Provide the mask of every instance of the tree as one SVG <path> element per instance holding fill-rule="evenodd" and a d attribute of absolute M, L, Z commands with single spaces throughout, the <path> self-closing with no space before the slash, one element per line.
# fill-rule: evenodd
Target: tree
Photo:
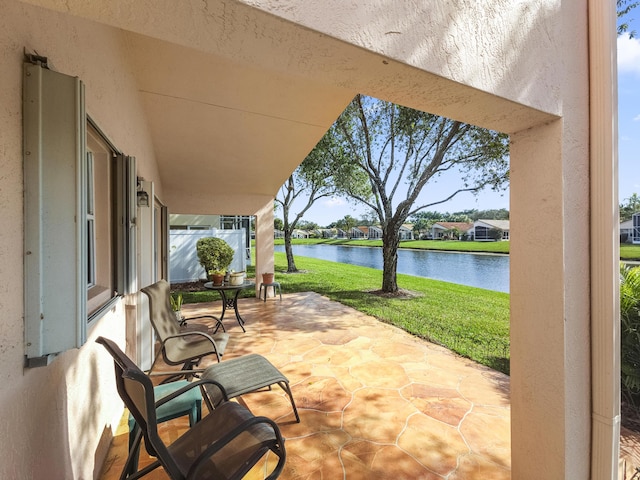
<path fill-rule="evenodd" d="M 396 275 L 400 228 L 409 216 L 428 207 L 445 202 L 462 192 L 477 192 L 486 187 L 498 190 L 508 179 L 508 143 L 506 135 L 361 95 L 357 95 L 327 133 L 335 138 L 328 146 L 330 155 L 335 159 L 339 157 L 355 167 L 350 177 L 338 176 L 334 178 L 338 190 L 371 208 L 377 215 L 383 234 L 383 268 L 382 293 L 394 293 L 398 291 Z M 417 199 L 427 182 L 448 172 L 457 173 L 461 179 L 461 186 L 445 198 L 434 202 L 416 205 Z"/>
<path fill-rule="evenodd" d="M 488 237 L 494 240 L 494 241 L 498 241 L 502 240 L 503 236 L 503 230 L 499 228 L 490 228 L 488 232 Z"/>
<path fill-rule="evenodd" d="M 436 221 L 434 220 L 429 220 L 425 218 L 418 218 L 412 221 L 413 225 L 414 238 L 422 239 L 424 238 L 428 238 L 430 229 Z"/>
<path fill-rule="evenodd" d="M 284 226 L 284 223 L 282 219 L 278 218 L 274 218 L 274 229 L 277 230 L 283 230 Z"/>
<path fill-rule="evenodd" d="M 637 193 L 633 193 L 629 198 L 625 199 L 619 207 L 620 213 L 620 223 L 631 219 L 633 214 L 640 212 L 640 197 Z"/>
<path fill-rule="evenodd" d="M 457 227 L 453 227 L 453 228 L 448 229 L 444 232 L 446 240 L 447 239 L 453 239 L 458 240 L 460 237 L 460 231 Z"/>
<path fill-rule="evenodd" d="M 628 21 L 622 19 L 628 15 L 633 9 L 640 5 L 640 1 L 632 0 L 616 0 L 617 14 L 619 21 L 617 28 L 618 35 L 621 35 L 627 33 L 630 38 L 635 38 L 636 32 L 634 31 L 629 31 L 629 25 Z"/>
<path fill-rule="evenodd" d="M 298 228 L 302 230 L 310 231 L 317 230 L 319 227 L 317 223 L 310 221 L 306 221 L 302 220 L 298 222 Z"/>
<path fill-rule="evenodd" d="M 290 176 L 280 189 L 275 199 L 276 206 L 281 206 L 283 213 L 283 226 L 285 249 L 287 260 L 287 272 L 292 273 L 298 271 L 294 259 L 291 242 L 292 234 L 307 211 L 318 199 L 331 196 L 335 193 L 335 182 L 331 181 L 336 176 L 349 175 L 350 165 L 341 161 L 340 151 L 333 146 L 334 139 L 330 136 L 325 135 L 294 172 Z M 330 149 L 334 149 L 334 154 L 331 158 L 324 154 Z M 294 204 L 300 207 L 296 213 L 293 212 Z"/>
<path fill-rule="evenodd" d="M 350 215 L 346 215 L 343 219 L 338 220 L 335 224 L 335 227 L 340 229 L 346 232 L 348 237 L 351 238 L 351 229 L 359 224 L 358 220 Z"/>
<path fill-rule="evenodd" d="M 504 209 L 495 209 L 485 210 L 479 211 L 475 210 L 469 215 L 471 220 L 475 221 L 480 219 L 503 220 L 509 220 L 509 211 L 503 208 Z"/>

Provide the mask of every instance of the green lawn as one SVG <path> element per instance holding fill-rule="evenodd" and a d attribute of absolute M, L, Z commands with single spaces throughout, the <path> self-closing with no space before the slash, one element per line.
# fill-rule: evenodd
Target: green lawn
<path fill-rule="evenodd" d="M 398 275 L 398 283 L 401 289 L 412 291 L 416 296 L 408 299 L 384 298 L 369 293 L 380 288 L 382 271 L 374 269 L 296 256 L 296 265 L 304 273 L 286 274 L 286 259 L 284 253 L 275 253 L 276 280 L 280 282 L 285 293 L 313 291 L 375 317 L 382 321 L 398 326 L 413 334 L 442 345 L 462 355 L 505 373 L 509 373 L 509 294 L 405 275 Z M 206 291 L 185 293 L 185 303 L 209 301 L 218 299 L 217 293 Z M 244 292 L 247 297 L 251 292 Z"/>
<path fill-rule="evenodd" d="M 623 260 L 629 260 L 640 261 L 640 245 L 622 244 L 620 247 L 620 258 Z"/>

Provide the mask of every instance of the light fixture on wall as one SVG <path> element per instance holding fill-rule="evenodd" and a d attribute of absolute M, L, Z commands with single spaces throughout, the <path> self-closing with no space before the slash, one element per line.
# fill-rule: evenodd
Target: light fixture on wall
<path fill-rule="evenodd" d="M 136 195 L 137 199 L 137 207 L 149 207 L 149 195 L 146 191 L 142 190 L 142 187 L 141 183 L 144 179 L 138 176 L 137 181 L 137 191 Z"/>
<path fill-rule="evenodd" d="M 147 192 L 143 191 L 138 191 L 137 194 L 137 206 L 142 207 L 148 207 L 149 205 L 149 196 Z"/>

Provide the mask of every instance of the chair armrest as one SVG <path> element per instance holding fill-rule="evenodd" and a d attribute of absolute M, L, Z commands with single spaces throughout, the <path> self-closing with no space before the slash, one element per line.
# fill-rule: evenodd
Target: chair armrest
<path fill-rule="evenodd" d="M 207 464 L 208 458 L 226 446 L 230 442 L 249 428 L 250 426 L 262 423 L 269 425 L 273 429 L 276 440 L 284 454 L 279 459 L 278 464 L 272 473 L 268 478 L 277 478 L 284 465 L 286 454 L 284 448 L 284 441 L 281 435 L 279 428 L 276 423 L 267 417 L 259 416 L 255 416 L 244 421 L 238 425 L 232 430 L 222 437 L 210 445 L 207 449 L 202 452 L 194 462 L 188 472 L 186 478 L 191 479 L 199 478 L 198 472 L 201 467 Z"/>
<path fill-rule="evenodd" d="M 156 372 L 144 371 L 145 374 L 150 377 L 153 376 L 173 376 L 177 373 L 181 374 L 185 373 L 189 373 L 193 374 L 198 373 L 202 373 L 207 369 L 204 368 L 200 369 L 181 370 L 161 372 Z"/>
<path fill-rule="evenodd" d="M 175 339 L 180 337 L 195 336 L 193 335 L 205 337 L 207 339 L 215 346 L 215 339 L 207 333 L 195 330 L 193 331 L 183 332 L 173 335 L 166 337 L 162 343 L 166 343 L 170 340 Z"/>

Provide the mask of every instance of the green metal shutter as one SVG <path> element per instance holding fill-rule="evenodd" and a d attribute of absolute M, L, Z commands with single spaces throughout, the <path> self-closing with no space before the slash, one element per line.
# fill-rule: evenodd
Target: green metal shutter
<path fill-rule="evenodd" d="M 24 64 L 23 89 L 24 178 L 24 254 L 25 353 L 28 367 L 48 364 L 54 355 L 69 349 L 80 347 L 86 340 L 87 253 L 85 225 L 86 205 L 86 164 L 85 160 L 86 122 L 83 84 L 79 79 L 48 70 L 37 62 Z"/>
<path fill-rule="evenodd" d="M 122 294 L 130 294 L 137 292 L 136 267 L 137 262 L 136 251 L 136 218 L 137 214 L 136 193 L 137 188 L 136 165 L 135 157 L 118 155 L 116 167 L 117 182 L 116 195 L 116 206 L 118 214 L 117 231 L 117 291 Z"/>

